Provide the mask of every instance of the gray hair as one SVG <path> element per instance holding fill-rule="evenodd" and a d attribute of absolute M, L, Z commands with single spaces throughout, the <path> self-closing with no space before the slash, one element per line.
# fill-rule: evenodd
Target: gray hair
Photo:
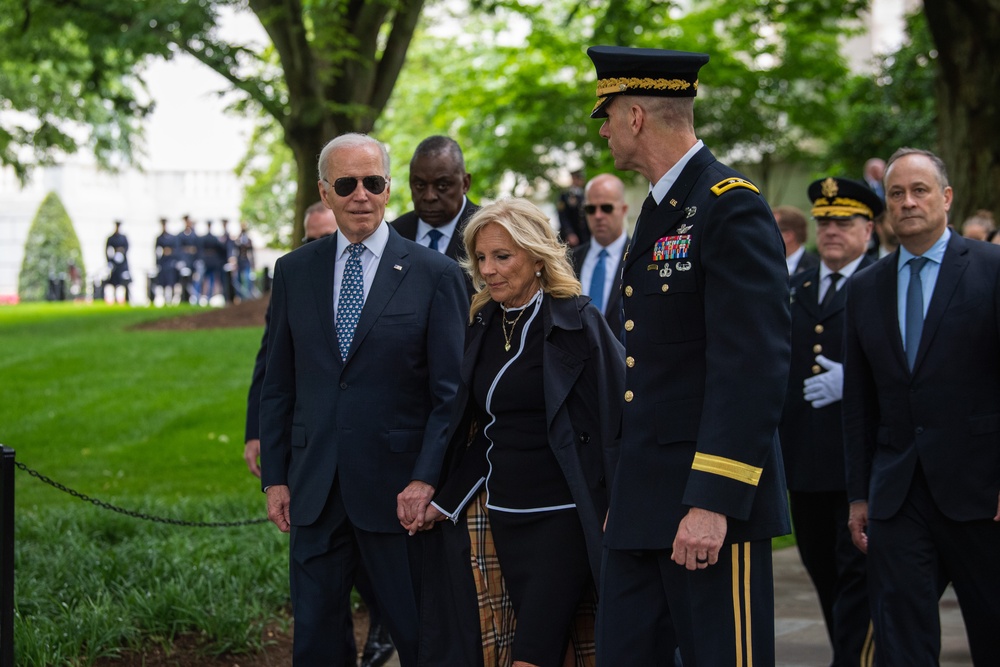
<path fill-rule="evenodd" d="M 949 188 L 949 184 L 946 167 L 942 159 L 932 152 L 927 150 L 907 147 L 903 147 L 895 151 L 889 159 L 886 165 L 883 180 L 883 186 L 887 179 L 891 168 L 897 160 L 909 155 L 919 155 L 927 157 L 935 168 L 941 189 Z"/>
<path fill-rule="evenodd" d="M 383 143 L 367 135 L 359 133 L 347 133 L 337 137 L 330 141 L 323 147 L 318 160 L 318 175 L 321 180 L 327 180 L 327 165 L 330 154 L 334 151 L 341 148 L 369 147 L 376 146 L 381 154 L 385 177 L 390 178 L 390 160 L 387 148 Z"/>

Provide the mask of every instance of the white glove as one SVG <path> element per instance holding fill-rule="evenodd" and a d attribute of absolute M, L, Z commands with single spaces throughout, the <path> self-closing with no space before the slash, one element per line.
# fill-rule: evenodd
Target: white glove
<path fill-rule="evenodd" d="M 843 396 L 843 364 L 828 359 L 822 355 L 818 355 L 815 362 L 828 371 L 805 379 L 803 387 L 805 400 L 810 402 L 814 408 L 821 408 L 841 400 Z"/>

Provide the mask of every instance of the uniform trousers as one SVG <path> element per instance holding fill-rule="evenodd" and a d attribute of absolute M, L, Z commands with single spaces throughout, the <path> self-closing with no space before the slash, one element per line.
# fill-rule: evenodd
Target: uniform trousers
<path fill-rule="evenodd" d="M 853 545 L 848 526 L 849 505 L 845 491 L 802 492 L 789 491 L 790 506 L 797 544 L 801 559 L 818 594 L 833 652 L 832 667 L 867 667 L 873 664 L 874 650 L 867 590 L 867 565 L 865 555 Z"/>
<path fill-rule="evenodd" d="M 1000 665 L 1000 523 L 991 520 L 957 521 L 948 518 L 937 508 L 919 462 L 908 493 L 900 510 L 889 519 L 868 519 L 869 594 L 880 666 L 921 667 L 938 665 L 940 650 L 939 596 L 949 578 L 954 586 L 967 631 L 974 665 Z"/>
<path fill-rule="evenodd" d="M 602 667 L 673 667 L 678 647 L 684 667 L 709 667 L 774 665 L 774 606 L 771 540 L 724 544 L 716 564 L 700 570 L 690 571 L 670 560 L 670 550 L 627 551 L 604 548 L 597 626 L 597 663 Z"/>

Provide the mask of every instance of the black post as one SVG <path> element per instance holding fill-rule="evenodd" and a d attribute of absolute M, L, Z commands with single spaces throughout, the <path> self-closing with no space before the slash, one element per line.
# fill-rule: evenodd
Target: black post
<path fill-rule="evenodd" d="M 15 450 L 2 445 L 0 457 L 0 667 L 14 667 L 14 490 Z"/>

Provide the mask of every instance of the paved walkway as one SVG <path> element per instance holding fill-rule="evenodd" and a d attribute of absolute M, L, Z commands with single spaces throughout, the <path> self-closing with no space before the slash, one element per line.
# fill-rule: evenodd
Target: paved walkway
<path fill-rule="evenodd" d="M 791 547 L 774 552 L 775 597 L 776 617 L 775 625 L 776 667 L 825 667 L 830 664 L 831 652 L 817 597 L 799 558 L 797 549 Z M 963 621 L 954 592 L 950 587 L 942 598 L 941 608 L 942 642 L 941 667 L 972 667 Z M 395 656 L 386 667 L 400 667 Z"/>
<path fill-rule="evenodd" d="M 791 547 L 774 552 L 775 599 L 776 613 L 776 666 L 781 667 L 824 667 L 830 664 L 831 652 L 818 599 L 795 548 Z M 941 601 L 942 650 L 940 663 L 941 667 L 968 667 L 972 665 L 963 621 L 954 592 L 949 586 Z"/>

